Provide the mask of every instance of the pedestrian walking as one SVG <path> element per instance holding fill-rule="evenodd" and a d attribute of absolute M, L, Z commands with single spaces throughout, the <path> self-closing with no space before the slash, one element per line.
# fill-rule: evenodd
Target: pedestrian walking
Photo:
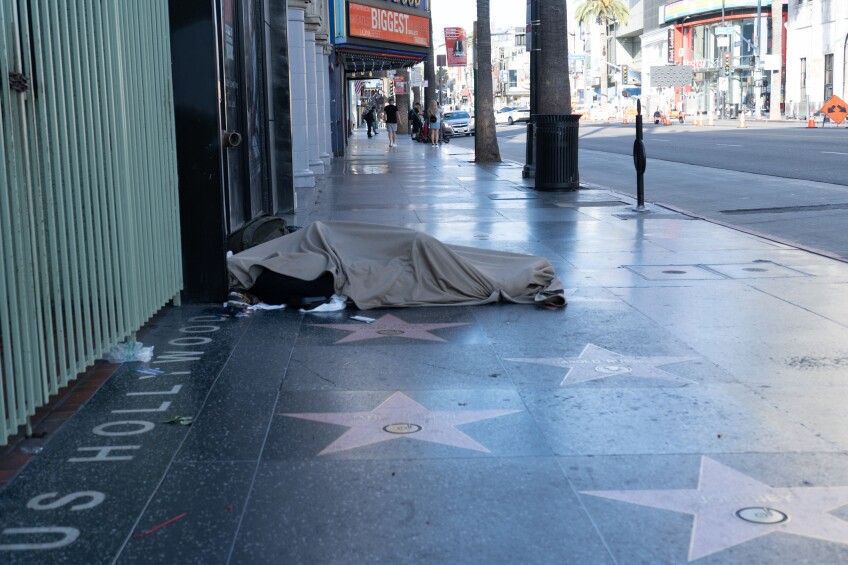
<path fill-rule="evenodd" d="M 375 109 L 372 105 L 372 107 L 368 108 L 363 117 L 363 118 L 367 125 L 367 130 L 368 138 L 372 138 L 372 132 L 376 135 L 376 131 L 374 127 L 375 117 Z"/>
<path fill-rule="evenodd" d="M 429 128 L 431 143 L 433 147 L 437 147 L 439 143 L 439 137 L 443 113 L 440 107 L 435 100 L 430 102 L 429 111 Z"/>
<path fill-rule="evenodd" d="M 385 118 L 386 128 L 389 140 L 389 147 L 396 147 L 396 136 L 398 125 L 398 115 L 399 111 L 398 107 L 394 105 L 394 99 L 389 97 L 388 101 L 389 103 L 384 107 L 383 111 Z"/>

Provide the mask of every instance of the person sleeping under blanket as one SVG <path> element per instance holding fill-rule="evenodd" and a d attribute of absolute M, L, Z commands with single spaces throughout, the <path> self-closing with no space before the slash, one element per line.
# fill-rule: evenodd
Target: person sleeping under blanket
<path fill-rule="evenodd" d="M 232 255 L 227 261 L 231 287 L 250 301 L 249 294 L 268 304 L 302 304 L 312 297 L 347 297 L 360 309 L 441 305 L 472 305 L 496 302 L 531 303 L 560 307 L 567 305 L 562 286 L 549 261 L 543 257 L 446 244 L 422 232 L 401 227 L 357 222 L 319 221 L 294 232 Z"/>

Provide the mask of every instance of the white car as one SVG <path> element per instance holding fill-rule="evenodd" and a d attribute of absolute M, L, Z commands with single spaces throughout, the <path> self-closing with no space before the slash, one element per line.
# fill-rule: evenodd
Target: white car
<path fill-rule="evenodd" d="M 522 121 L 526 122 L 529 121 L 530 115 L 529 108 L 523 107 L 519 107 L 505 106 L 495 112 L 495 118 L 496 124 L 505 124 L 512 125 L 516 122 Z"/>

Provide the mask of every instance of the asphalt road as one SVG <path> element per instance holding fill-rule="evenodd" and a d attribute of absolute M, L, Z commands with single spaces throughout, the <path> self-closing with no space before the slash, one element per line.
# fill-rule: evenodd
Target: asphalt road
<path fill-rule="evenodd" d="M 657 126 L 652 123 L 644 124 L 645 143 L 649 159 L 646 174 L 646 200 L 669 206 L 705 218 L 836 257 L 848 259 L 848 127 L 807 129 L 802 122 L 749 122 L 746 129 L 737 128 L 735 122 L 728 121 L 714 127 L 697 127 L 690 125 Z M 634 125 L 597 125 L 580 123 L 580 182 L 603 186 L 623 193 L 635 195 L 635 172 L 632 160 L 632 146 L 635 135 Z M 502 159 L 524 163 L 526 124 L 498 127 L 499 146 Z M 473 138 L 456 138 L 451 142 L 473 147 Z"/>

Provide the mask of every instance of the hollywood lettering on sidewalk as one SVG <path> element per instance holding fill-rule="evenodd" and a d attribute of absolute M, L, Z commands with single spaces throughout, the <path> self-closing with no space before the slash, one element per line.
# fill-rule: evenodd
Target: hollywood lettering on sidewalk
<path fill-rule="evenodd" d="M 15 509 L 7 506 L 0 524 L 0 560 L 13 553 L 32 552 L 40 556 L 45 550 L 68 548 L 74 544 L 90 545 L 93 533 L 85 530 L 93 524 L 89 514 L 96 509 L 102 513 L 102 503 L 119 498 L 118 506 L 124 508 L 126 483 L 106 481 L 99 490 L 91 488 L 85 468 L 107 468 L 113 477 L 128 466 L 135 471 L 140 465 L 147 471 L 158 472 L 146 456 L 161 452 L 162 417 L 180 402 L 184 387 L 190 390 L 193 365 L 204 360 L 204 355 L 215 347 L 215 337 L 229 318 L 222 315 L 201 315 L 187 319 L 187 325 L 175 328 L 179 335 L 167 341 L 167 346 L 150 363 L 160 371 L 135 371 L 118 374 L 132 379 L 132 385 L 123 394 L 127 404 L 114 407 L 105 421 L 94 422 L 88 436 L 83 435 L 76 446 L 69 446 L 69 455 L 65 460 L 70 470 L 66 477 L 78 476 L 82 484 L 59 491 L 53 478 L 48 486 L 40 487 L 35 483 L 31 485 L 34 491 L 25 497 L 25 507 Z M 150 378 L 163 383 L 152 390 L 147 382 Z M 197 393 L 195 389 L 186 400 L 191 403 Z M 100 547 L 99 551 L 108 551 L 108 547 Z"/>

